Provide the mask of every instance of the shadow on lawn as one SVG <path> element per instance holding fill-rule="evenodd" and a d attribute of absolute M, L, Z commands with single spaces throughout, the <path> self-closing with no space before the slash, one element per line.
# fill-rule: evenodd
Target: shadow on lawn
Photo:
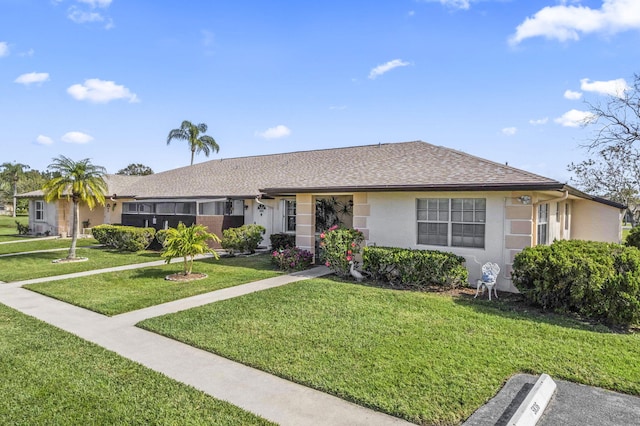
<path fill-rule="evenodd" d="M 493 298 L 490 302 L 485 293 L 484 298 L 474 298 L 475 293 L 475 289 L 467 289 L 471 291 L 460 292 L 452 296 L 453 303 L 470 308 L 480 313 L 495 315 L 516 320 L 522 320 L 531 321 L 573 329 L 608 334 L 612 333 L 619 334 L 625 334 L 629 332 L 628 330 L 610 328 L 605 325 L 571 314 L 564 315 L 545 310 L 530 304 L 524 299 L 522 295 L 513 293 L 503 293 L 499 295 L 499 299 Z"/>

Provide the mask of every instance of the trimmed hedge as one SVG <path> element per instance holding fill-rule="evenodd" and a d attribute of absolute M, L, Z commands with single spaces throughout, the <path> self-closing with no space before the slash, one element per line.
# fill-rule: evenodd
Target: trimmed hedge
<path fill-rule="evenodd" d="M 146 249 L 150 245 L 154 238 L 156 232 L 154 228 L 142 228 L 127 226 L 105 225 L 96 226 L 92 228 L 92 235 L 97 241 L 107 247 L 122 251 L 126 251 L 135 252 Z"/>
<path fill-rule="evenodd" d="M 232 256 L 236 251 L 241 253 L 245 252 L 254 253 L 262 239 L 262 235 L 267 231 L 262 225 L 249 224 L 236 228 L 230 228 L 223 230 L 223 237 L 221 243 L 222 248 L 228 251 Z"/>
<path fill-rule="evenodd" d="M 640 251 L 634 247 L 626 247 L 620 244 L 573 240 L 569 241 L 555 241 L 550 246 L 538 246 L 525 249 L 515 257 L 512 276 L 514 284 L 528 301 L 543 308 L 562 313 L 571 312 L 612 325 L 622 325 L 627 326 L 640 323 Z"/>
<path fill-rule="evenodd" d="M 271 248 L 274 250 L 277 250 L 295 247 L 295 234 L 280 233 L 275 234 L 271 234 L 270 237 Z"/>
<path fill-rule="evenodd" d="M 452 253 L 433 250 L 417 250 L 389 247 L 370 246 L 364 248 L 362 253 L 363 259 L 363 268 L 373 279 L 389 283 L 393 285 L 423 290 L 433 286 L 438 286 L 444 289 L 451 289 L 468 284 L 468 272 L 464 265 L 465 258 Z"/>

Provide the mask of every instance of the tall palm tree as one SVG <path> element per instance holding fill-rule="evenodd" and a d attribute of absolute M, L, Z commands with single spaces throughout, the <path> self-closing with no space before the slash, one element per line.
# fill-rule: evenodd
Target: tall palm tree
<path fill-rule="evenodd" d="M 107 171 L 102 167 L 93 165 L 88 158 L 76 162 L 62 155 L 54 160 L 47 168 L 55 175 L 44 184 L 43 188 L 45 201 L 50 202 L 65 198 L 73 202 L 72 226 L 72 240 L 67 259 L 76 259 L 76 247 L 78 235 L 79 205 L 84 202 L 91 209 L 97 205 L 104 205 L 107 191 L 107 185 L 103 177 Z"/>
<path fill-rule="evenodd" d="M 3 169 L 1 173 L 3 177 L 7 180 L 11 182 L 13 190 L 13 217 L 16 217 L 17 207 L 17 202 L 18 182 L 22 176 L 23 178 L 25 170 L 30 168 L 29 166 L 24 164 L 18 163 L 10 163 L 6 162 L 0 165 Z"/>
<path fill-rule="evenodd" d="M 219 150 L 219 146 L 212 136 L 204 135 L 199 135 L 207 131 L 208 127 L 204 122 L 196 125 L 186 120 L 182 122 L 182 123 L 180 128 L 171 130 L 167 138 L 167 144 L 168 146 L 173 139 L 184 140 L 189 142 L 191 153 L 191 165 L 193 165 L 194 157 L 196 153 L 204 152 L 207 158 L 212 150 L 217 153 Z"/>

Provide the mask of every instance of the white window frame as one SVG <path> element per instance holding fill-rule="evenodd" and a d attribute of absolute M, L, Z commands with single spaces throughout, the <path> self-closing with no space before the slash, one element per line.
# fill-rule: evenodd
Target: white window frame
<path fill-rule="evenodd" d="M 45 221 L 45 217 L 44 202 L 43 200 L 35 200 L 34 203 L 34 220 L 40 222 Z"/>
<path fill-rule="evenodd" d="M 283 199 L 283 229 L 285 233 L 296 233 L 296 222 L 297 207 L 295 199 Z M 293 213 L 291 213 L 290 207 L 292 206 Z M 291 222 L 294 226 L 290 227 Z"/>
<path fill-rule="evenodd" d="M 417 223 L 416 234 L 417 245 L 428 245 L 454 247 L 482 249 L 486 248 L 486 198 L 418 198 L 416 202 L 416 219 Z M 477 230 L 481 230 L 480 235 L 476 235 Z M 428 241 L 429 237 L 436 238 Z M 481 243 L 476 242 L 481 239 Z"/>
<path fill-rule="evenodd" d="M 543 203 L 538 205 L 537 220 L 537 231 L 536 236 L 538 245 L 547 245 L 549 237 L 549 203 Z"/>

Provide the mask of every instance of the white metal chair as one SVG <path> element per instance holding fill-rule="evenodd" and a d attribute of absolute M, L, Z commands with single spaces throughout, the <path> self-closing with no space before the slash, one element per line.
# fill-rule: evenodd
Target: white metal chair
<path fill-rule="evenodd" d="M 496 298 L 498 298 L 496 286 L 497 280 L 500 270 L 499 264 L 488 262 L 482 266 L 482 278 L 477 281 L 476 293 L 474 297 L 476 299 L 482 287 L 482 294 L 484 294 L 484 288 L 487 288 L 489 292 L 489 300 L 491 300 L 492 294 L 492 289 L 494 293 Z"/>

